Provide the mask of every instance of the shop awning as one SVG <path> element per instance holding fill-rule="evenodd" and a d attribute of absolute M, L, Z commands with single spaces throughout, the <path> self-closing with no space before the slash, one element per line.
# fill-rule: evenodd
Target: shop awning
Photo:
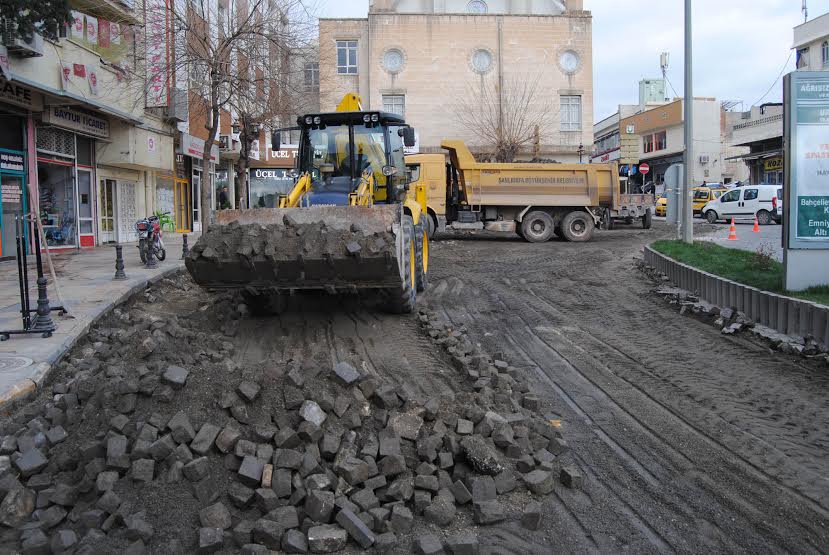
<path fill-rule="evenodd" d="M 739 160 L 747 161 L 751 161 L 768 158 L 782 156 L 783 154 L 782 149 L 776 149 L 772 150 L 745 154 L 737 156 L 726 158 L 726 161 Z"/>
<path fill-rule="evenodd" d="M 41 92 L 57 97 L 65 98 L 77 103 L 86 108 L 90 108 L 136 125 L 142 125 L 143 121 L 129 113 L 105 105 L 88 98 L 80 96 L 71 92 L 56 89 L 52 88 L 18 75 L 10 71 L 6 76 L 7 80 L 21 83 Z"/>

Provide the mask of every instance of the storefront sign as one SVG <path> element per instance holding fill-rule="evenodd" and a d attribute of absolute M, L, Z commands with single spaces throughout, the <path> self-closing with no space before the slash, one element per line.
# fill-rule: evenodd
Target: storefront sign
<path fill-rule="evenodd" d="M 788 248 L 829 248 L 829 77 L 824 73 L 795 73 L 789 79 L 788 108 L 791 119 L 791 138 L 785 142 L 791 145 L 787 157 L 792 162 L 788 174 L 790 181 L 787 185 L 794 229 L 789 231 L 790 243 Z"/>
<path fill-rule="evenodd" d="M 43 122 L 59 127 L 75 131 L 98 138 L 108 138 L 110 134 L 109 129 L 109 123 L 107 119 L 65 108 L 54 106 L 43 112 Z"/>
<path fill-rule="evenodd" d="M 42 111 L 42 97 L 31 89 L 14 82 L 8 81 L 0 76 L 0 101 L 35 111 Z"/>
<path fill-rule="evenodd" d="M 0 152 L 0 170 L 3 170 L 19 172 L 25 172 L 25 157 L 21 154 L 15 154 L 3 152 Z"/>
<path fill-rule="evenodd" d="M 621 152 L 618 148 L 614 150 L 592 158 L 591 163 L 607 163 L 621 158 Z"/>
<path fill-rule="evenodd" d="M 181 133 L 181 152 L 184 154 L 193 158 L 203 159 L 203 155 L 205 146 L 205 141 L 197 137 L 195 137 L 186 133 Z M 217 164 L 219 160 L 219 147 L 216 145 L 212 145 L 210 161 Z"/>
<path fill-rule="evenodd" d="M 769 159 L 764 162 L 764 171 L 769 172 L 775 171 L 779 171 L 783 170 L 783 157 L 777 157 Z"/>
<path fill-rule="evenodd" d="M 167 0 L 146 0 L 145 4 L 146 14 L 145 40 L 146 48 L 147 74 L 147 86 L 146 107 L 165 107 L 169 105 L 169 61 L 168 30 L 169 24 L 168 17 Z"/>
<path fill-rule="evenodd" d="M 277 208 L 280 196 L 288 194 L 294 186 L 294 179 L 288 173 L 288 169 L 268 168 L 258 168 L 250 170 L 249 191 L 249 202 L 251 208 Z"/>
<path fill-rule="evenodd" d="M 21 204 L 22 191 L 19 185 L 15 184 L 2 184 L 2 202 L 5 204 Z"/>
<path fill-rule="evenodd" d="M 296 148 L 287 148 L 277 151 L 269 150 L 269 165 L 273 165 L 286 168 L 292 168 L 295 166 L 295 162 L 298 152 Z"/>

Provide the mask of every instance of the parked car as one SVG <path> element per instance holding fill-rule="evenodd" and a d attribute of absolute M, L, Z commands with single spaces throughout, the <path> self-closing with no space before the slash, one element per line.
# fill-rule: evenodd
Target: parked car
<path fill-rule="evenodd" d="M 719 220 L 742 219 L 754 219 L 755 215 L 761 225 L 768 225 L 773 221 L 778 209 L 778 185 L 764 185 L 746 185 L 742 187 L 733 189 L 721 195 L 718 199 L 708 202 L 702 209 L 702 213 L 709 223 L 715 223 Z"/>
<path fill-rule="evenodd" d="M 707 203 L 718 198 L 728 190 L 724 188 L 706 186 L 704 187 L 695 187 L 693 190 L 693 215 L 702 215 L 702 210 Z"/>
<path fill-rule="evenodd" d="M 666 217 L 667 202 L 667 198 L 663 195 L 657 199 L 655 206 L 655 216 Z"/>

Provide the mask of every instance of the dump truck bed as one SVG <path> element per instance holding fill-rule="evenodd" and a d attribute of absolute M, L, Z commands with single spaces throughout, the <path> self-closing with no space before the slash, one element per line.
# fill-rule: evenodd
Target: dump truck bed
<path fill-rule="evenodd" d="M 477 163 L 463 141 L 448 140 L 442 142 L 442 147 L 448 150 L 453 166 L 458 169 L 460 183 L 467 193 L 467 203 L 473 206 L 512 206 L 587 207 L 618 208 L 620 193 L 617 164 L 560 164 L 538 163 Z"/>

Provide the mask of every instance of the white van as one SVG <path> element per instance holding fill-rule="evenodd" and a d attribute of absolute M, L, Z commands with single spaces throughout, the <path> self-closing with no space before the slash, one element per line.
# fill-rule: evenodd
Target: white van
<path fill-rule="evenodd" d="M 778 210 L 778 195 L 779 185 L 764 185 L 745 185 L 741 187 L 732 189 L 718 198 L 706 204 L 702 210 L 702 214 L 709 223 L 715 223 L 719 220 L 744 219 L 754 220 L 755 215 L 761 225 L 768 225 L 777 218 Z"/>

